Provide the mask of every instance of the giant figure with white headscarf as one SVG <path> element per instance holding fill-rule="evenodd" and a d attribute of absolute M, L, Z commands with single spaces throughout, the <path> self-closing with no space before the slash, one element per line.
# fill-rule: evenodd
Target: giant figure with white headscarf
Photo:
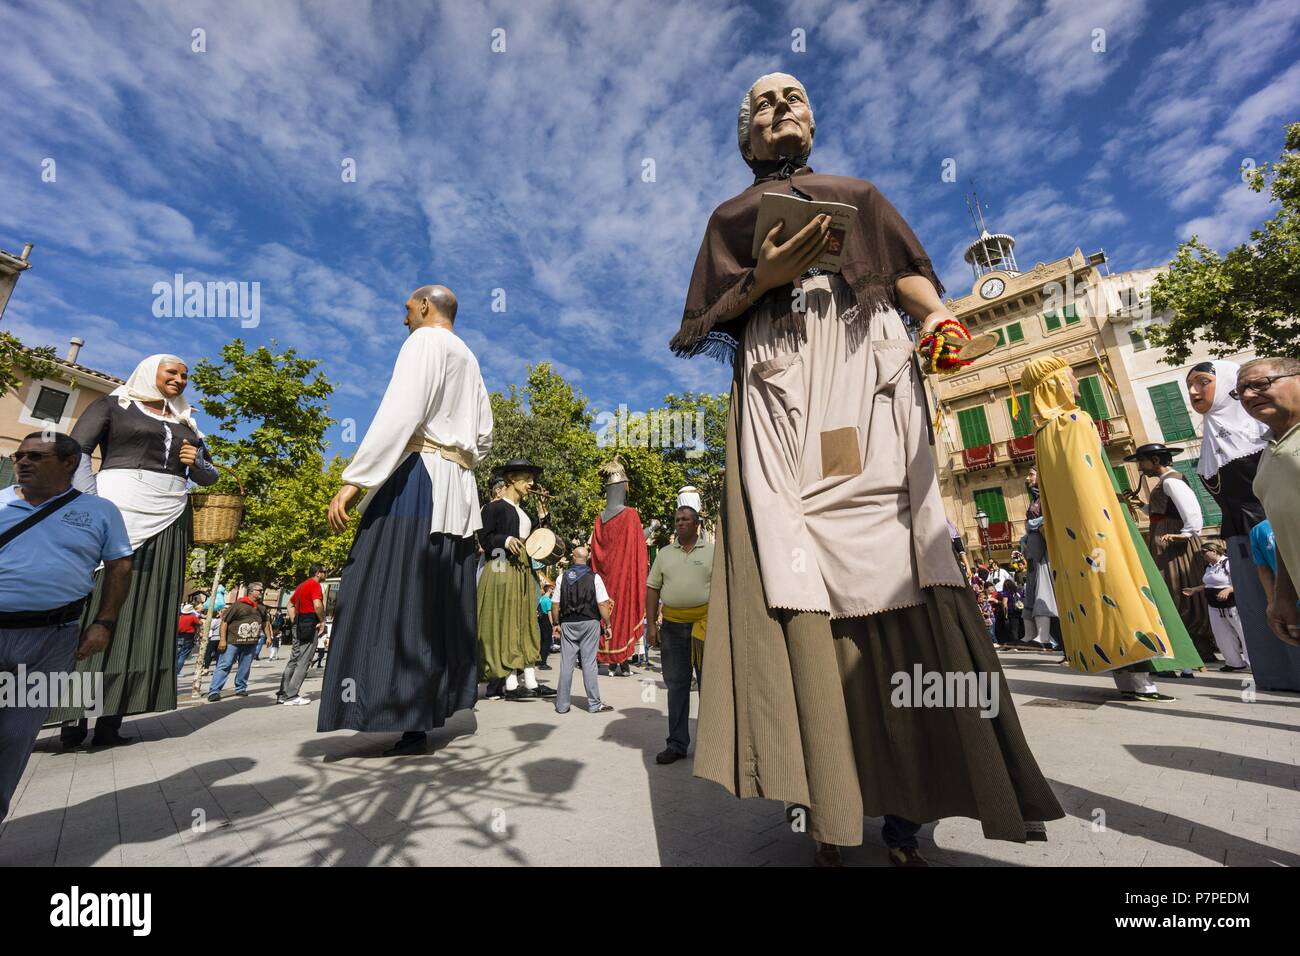
<path fill-rule="evenodd" d="M 1300 691 L 1300 650 L 1277 639 L 1267 624 L 1267 600 L 1253 566 L 1248 533 L 1267 516 L 1252 487 L 1259 461 L 1267 443 L 1268 427 L 1250 416 L 1231 392 L 1241 367 L 1232 361 L 1218 360 L 1199 363 L 1187 373 L 1186 382 L 1193 409 L 1203 416 L 1201 452 L 1197 471 L 1201 480 L 1222 511 L 1221 536 L 1225 539 L 1233 594 L 1240 617 L 1254 682 L 1259 689 Z"/>
<path fill-rule="evenodd" d="M 98 709 L 93 744 L 103 747 L 130 741 L 118 733 L 123 716 L 172 710 L 176 705 L 175 653 L 177 609 L 181 601 L 192 534 L 187 488 L 189 480 L 206 487 L 219 478 L 185 395 L 189 367 L 177 355 L 154 354 L 141 361 L 124 385 L 88 406 L 71 431 L 84 453 L 73 484 L 84 493 L 95 493 L 114 502 L 122 513 L 134 553 L 131 586 L 108 649 L 79 663 L 79 670 L 103 671 L 103 698 Z M 87 735 L 87 720 L 79 707 L 56 710 L 51 719 L 65 721 L 61 736 L 65 748 L 79 745 Z M 87 622 L 95 619 L 102 585 L 100 581 L 86 607 Z M 91 469 L 92 455 L 98 450 L 102 458 L 98 474 Z"/>
<path fill-rule="evenodd" d="M 960 672 L 980 686 L 1001 686 L 1002 673 L 972 593 L 955 562 L 927 435 L 927 415 L 904 312 L 926 333 L 956 320 L 941 301 L 942 288 L 923 246 L 894 207 L 868 181 L 813 172 L 807 165 L 815 127 L 807 93 L 795 77 L 772 73 L 753 84 L 742 100 L 737 129 L 739 149 L 755 181 L 712 213 L 698 255 L 674 352 L 731 360 L 734 374 L 728 414 L 724 481 L 710 597 L 695 772 L 742 796 L 785 800 L 817 841 L 816 863 L 836 865 L 840 846 L 862 843 L 864 817 L 885 817 L 884 840 L 894 865 L 925 865 L 915 842 L 919 824 L 949 816 L 976 817 L 987 837 L 1017 841 L 1046 838 L 1042 821 L 1064 815 L 1027 746 L 1009 694 L 1002 690 L 996 715 L 952 698 L 939 706 L 916 706 L 923 675 Z M 752 249 L 763 194 L 851 204 L 857 211 L 853 226 L 834 232 L 830 217 L 818 216 L 793 235 L 779 222 Z M 831 247 L 841 252 L 839 272 L 814 268 Z"/>

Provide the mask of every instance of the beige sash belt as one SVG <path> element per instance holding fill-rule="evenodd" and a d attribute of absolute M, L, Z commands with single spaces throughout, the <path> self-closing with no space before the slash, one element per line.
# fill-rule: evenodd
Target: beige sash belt
<path fill-rule="evenodd" d="M 442 458 L 455 463 L 468 470 L 472 470 L 474 465 L 473 455 L 468 451 L 454 447 L 440 444 L 426 438 L 412 438 L 408 443 L 405 450 L 409 452 L 425 453 L 426 452 L 439 454 Z"/>

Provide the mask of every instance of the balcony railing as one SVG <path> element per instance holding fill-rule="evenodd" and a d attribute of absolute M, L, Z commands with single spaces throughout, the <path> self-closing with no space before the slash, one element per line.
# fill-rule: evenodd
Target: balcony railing
<path fill-rule="evenodd" d="M 953 454 L 949 460 L 953 473 L 975 471 L 1001 464 L 1031 461 L 1034 457 L 1035 438 L 1031 435 L 1023 437 L 994 442 L 990 444 L 967 449 L 960 449 L 958 454 Z M 1132 434 L 1125 416 L 1118 415 L 1094 423 L 1104 446 L 1130 440 Z"/>

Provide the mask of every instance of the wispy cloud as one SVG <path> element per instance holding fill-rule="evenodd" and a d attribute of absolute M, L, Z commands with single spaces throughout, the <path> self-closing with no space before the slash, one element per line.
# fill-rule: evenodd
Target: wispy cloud
<path fill-rule="evenodd" d="M 478 354 L 491 388 L 521 381 L 527 365 L 549 360 L 601 407 L 652 407 L 666 391 L 726 388 L 727 371 L 705 361 L 681 362 L 666 351 L 709 211 L 748 183 L 734 143 L 735 110 L 743 89 L 761 73 L 784 68 L 805 79 L 818 115 L 817 169 L 872 179 L 912 221 L 955 292 L 971 280 L 959 252 L 972 237 L 961 196 L 975 184 L 990 205 L 994 228 L 1015 232 L 1028 262 L 1086 248 L 1168 249 L 1190 226 L 1221 239 L 1237 235 L 1257 212 L 1228 186 L 1243 155 L 1267 159 L 1296 92 L 1297 70 L 1286 57 L 1300 20 L 1285 2 L 1207 5 L 1198 18 L 1150 0 L 1140 2 L 812 0 L 775 4 L 546 0 L 470 3 L 207 0 L 184 4 L 17 1 L 0 7 L 0 82 L 8 92 L 0 161 L 5 246 L 38 245 L 5 320 L 27 338 L 61 345 L 74 333 L 89 339 L 84 360 L 119 374 L 156 348 L 212 356 L 229 337 L 292 346 L 319 359 L 338 387 L 333 414 L 368 422 L 403 336 L 401 303 L 415 285 L 442 280 L 460 296 L 460 332 Z M 263 319 L 257 330 L 220 320 L 155 320 L 149 312 L 151 285 L 181 271 L 189 278 L 261 282 Z M 44 158 L 56 160 L 57 181 L 42 181 Z M 945 159 L 956 162 L 957 182 L 944 181 Z"/>

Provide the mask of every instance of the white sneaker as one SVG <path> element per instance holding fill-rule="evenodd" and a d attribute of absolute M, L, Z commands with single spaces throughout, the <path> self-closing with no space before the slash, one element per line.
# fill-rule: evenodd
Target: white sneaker
<path fill-rule="evenodd" d="M 301 695 L 284 701 L 284 705 L 289 706 L 299 706 L 311 704 L 312 700 Z"/>

